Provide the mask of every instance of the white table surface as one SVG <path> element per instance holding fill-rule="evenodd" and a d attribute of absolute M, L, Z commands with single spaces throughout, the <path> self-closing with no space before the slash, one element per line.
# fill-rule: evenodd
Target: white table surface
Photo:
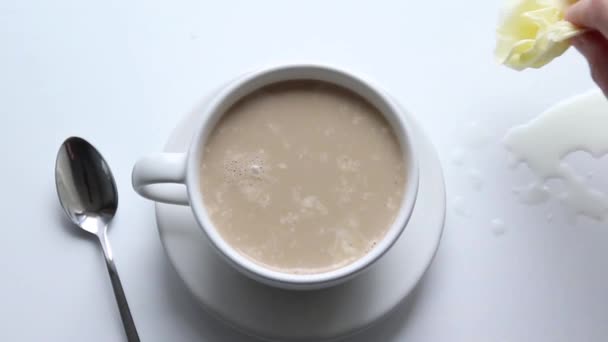
<path fill-rule="evenodd" d="M 378 326 L 349 341 L 605 341 L 608 335 L 608 228 L 584 219 L 573 225 L 555 201 L 534 208 L 520 204 L 512 194 L 512 188 L 533 180 L 527 169 L 510 170 L 500 141 L 508 127 L 528 121 L 554 102 L 593 87 L 584 61 L 574 50 L 542 70 L 519 73 L 495 65 L 492 56 L 499 0 L 445 1 L 267 1 L 135 0 L 130 1 L 0 0 L 0 141 L 2 193 L 0 210 L 3 221 L 0 254 L 0 341 L 119 341 L 125 339 L 101 252 L 94 242 L 68 225 L 57 203 L 53 175 L 54 160 L 59 144 L 71 134 L 91 140 L 109 160 L 118 182 L 122 202 L 109 233 L 120 273 L 142 341 L 251 341 L 210 318 L 186 291 L 162 252 L 155 224 L 152 203 L 139 198 L 130 187 L 130 171 L 135 160 L 143 154 L 159 151 L 173 126 L 205 93 L 245 71 L 282 61 L 313 60 L 332 63 L 360 72 L 378 82 L 415 114 L 437 146 L 445 170 L 450 208 L 444 237 L 434 264 L 409 302 Z M 453 164 L 451 155 L 466 144 L 467 125 L 475 120 L 491 134 L 486 146 L 466 150 L 464 165 Z M 577 156 L 578 165 L 606 171 L 606 161 L 593 162 L 589 156 Z M 505 220 L 506 234 L 499 236 L 492 233 L 491 219 Z M 475 190 L 470 169 L 481 171 L 482 190 Z M 596 171 L 596 180 L 608 190 L 608 177 Z"/>

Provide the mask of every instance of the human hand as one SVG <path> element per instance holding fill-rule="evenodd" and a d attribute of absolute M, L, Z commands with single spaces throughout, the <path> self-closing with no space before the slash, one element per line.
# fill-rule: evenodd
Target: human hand
<path fill-rule="evenodd" d="M 585 56 L 590 66 L 592 78 L 607 96 L 608 94 L 608 0 L 580 0 L 570 7 L 566 12 L 566 19 L 574 24 L 584 28 L 590 29 L 590 31 L 572 39 L 572 45 Z"/>

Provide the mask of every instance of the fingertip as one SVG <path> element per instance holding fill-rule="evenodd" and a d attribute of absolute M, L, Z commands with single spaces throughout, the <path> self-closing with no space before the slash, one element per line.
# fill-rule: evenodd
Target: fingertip
<path fill-rule="evenodd" d="M 581 2 L 576 2 L 576 3 L 568 7 L 565 11 L 565 13 L 564 18 L 568 21 L 574 24 L 578 24 L 580 20 L 581 16 Z"/>
<path fill-rule="evenodd" d="M 588 32 L 572 38 L 570 40 L 571 45 L 577 49 L 582 55 L 586 57 L 590 54 L 590 50 L 592 50 L 590 39 L 594 38 L 590 36 L 591 32 Z"/>
<path fill-rule="evenodd" d="M 600 32 L 592 31 L 581 35 L 572 40 L 572 43 L 585 58 L 590 66 L 592 78 L 602 89 L 608 89 L 608 65 L 605 61 L 608 56 L 608 41 Z"/>
<path fill-rule="evenodd" d="M 576 25 L 581 26 L 589 26 L 589 17 L 587 14 L 589 13 L 590 1 L 588 0 L 581 0 L 576 2 L 565 10 L 565 19 L 570 22 Z"/>
<path fill-rule="evenodd" d="M 576 36 L 570 39 L 570 43 L 576 48 L 580 50 L 580 49 L 584 49 L 585 46 L 588 42 L 588 34 L 590 33 L 583 33 L 583 34 Z"/>
<path fill-rule="evenodd" d="M 605 55 L 608 48 L 608 42 L 600 32 L 595 31 L 591 31 L 582 34 L 578 36 L 574 37 L 570 40 L 571 44 L 581 52 L 585 56 L 589 57 L 589 54 L 598 55 L 603 54 Z"/>

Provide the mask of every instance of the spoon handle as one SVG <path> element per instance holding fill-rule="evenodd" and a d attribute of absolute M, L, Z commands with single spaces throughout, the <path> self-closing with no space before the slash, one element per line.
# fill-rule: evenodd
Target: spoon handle
<path fill-rule="evenodd" d="M 136 327 L 129 308 L 128 304 L 113 258 L 109 243 L 105 232 L 98 236 L 104 253 L 107 267 L 111 281 L 121 317 L 126 334 L 128 342 L 140 342 Z"/>

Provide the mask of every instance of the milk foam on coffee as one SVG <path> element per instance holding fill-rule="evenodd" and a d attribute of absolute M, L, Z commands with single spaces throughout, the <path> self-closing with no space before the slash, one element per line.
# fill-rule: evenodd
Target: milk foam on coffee
<path fill-rule="evenodd" d="M 267 86 L 245 97 L 230 108 L 213 130 L 205 146 L 201 170 L 202 194 L 205 206 L 214 224 L 227 243 L 254 262 L 278 271 L 296 274 L 309 274 L 330 271 L 351 263 L 368 253 L 390 228 L 400 208 L 406 184 L 403 153 L 391 127 L 379 111 L 356 94 L 340 87 L 316 81 L 289 81 Z"/>

